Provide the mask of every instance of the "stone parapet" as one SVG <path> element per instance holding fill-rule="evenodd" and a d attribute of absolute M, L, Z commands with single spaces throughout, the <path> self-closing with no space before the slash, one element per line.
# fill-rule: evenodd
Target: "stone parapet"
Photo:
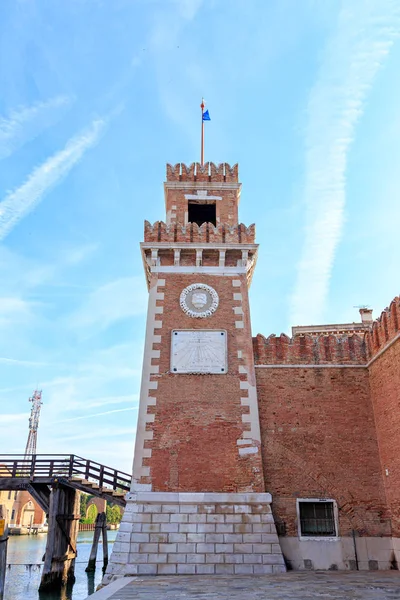
<path fill-rule="evenodd" d="M 127 494 L 127 504 L 104 580 L 105 584 L 116 578 L 129 575 L 204 574 L 259 574 L 280 573 L 286 571 L 270 505 L 271 495 L 263 493 L 199 493 L 140 492 Z"/>

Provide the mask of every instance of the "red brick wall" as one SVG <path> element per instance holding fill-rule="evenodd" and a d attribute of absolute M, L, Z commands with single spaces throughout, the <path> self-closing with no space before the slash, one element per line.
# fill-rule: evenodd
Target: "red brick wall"
<path fill-rule="evenodd" d="M 288 535 L 297 535 L 296 510 L 296 498 L 331 498 L 336 500 L 339 508 L 340 535 L 349 535 L 352 528 L 365 535 L 388 535 L 390 532 L 369 387 L 368 370 L 364 368 L 348 368 L 256 368 L 257 385 L 262 437 L 262 452 L 266 490 L 272 494 L 274 515 L 277 519 L 286 522 Z"/>
<path fill-rule="evenodd" d="M 377 355 L 382 349 L 386 347 L 388 343 L 394 340 L 399 333 L 400 319 L 400 298 L 396 297 L 391 303 L 389 307 L 383 311 L 380 317 L 374 321 L 371 331 L 366 334 L 366 343 L 368 354 L 368 358 L 370 359 Z"/>
<path fill-rule="evenodd" d="M 148 243 L 156 242 L 183 243 L 212 243 L 253 244 L 255 241 L 255 226 L 254 224 L 247 227 L 243 224 L 232 224 L 232 218 L 229 218 L 229 222 L 223 221 L 214 227 L 212 224 L 204 223 L 200 226 L 195 223 L 189 223 L 183 226 L 184 220 L 167 225 L 164 221 L 157 221 L 152 224 L 145 220 L 144 235 L 144 241 Z M 184 214 L 187 207 L 187 201 L 185 200 L 186 204 L 182 209 Z"/>
<path fill-rule="evenodd" d="M 223 163 L 216 165 L 211 162 L 207 162 L 200 166 L 200 163 L 192 163 L 188 165 L 182 163 L 178 163 L 174 165 L 168 164 L 166 166 L 167 180 L 179 182 L 193 181 L 206 182 L 210 181 L 234 183 L 238 181 L 238 164 L 233 165 L 232 167 L 227 163 Z"/>
<path fill-rule="evenodd" d="M 98 513 L 106 512 L 106 508 L 107 504 L 106 500 L 96 497 L 91 497 L 87 504 L 86 515 L 87 518 L 89 508 L 93 505 L 96 506 L 97 512 Z"/>
<path fill-rule="evenodd" d="M 45 520 L 45 513 L 30 495 L 27 491 L 23 490 L 23 491 L 18 492 L 17 497 L 15 504 L 16 511 L 15 520 L 15 525 L 22 525 L 23 511 L 29 501 L 33 502 L 34 508 L 34 517 L 33 524 L 37 525 L 42 524 Z"/>
<path fill-rule="evenodd" d="M 396 297 L 389 307 L 374 324 L 373 330 L 368 336 L 368 344 L 371 359 L 375 358 L 369 367 L 371 393 L 375 416 L 377 436 L 380 452 L 384 483 L 389 507 L 391 511 L 392 519 L 393 535 L 400 536 L 400 341 L 397 337 L 399 333 L 400 315 L 400 299 Z"/>
<path fill-rule="evenodd" d="M 167 165 L 167 182 L 174 183 L 183 182 L 180 187 L 166 187 L 166 208 L 167 212 L 171 211 L 171 222 L 185 223 L 185 215 L 188 209 L 188 201 L 184 195 L 197 195 L 197 190 L 207 188 L 207 183 L 214 183 L 213 189 L 208 191 L 208 196 L 219 196 L 224 199 L 216 201 L 216 215 L 217 223 L 227 223 L 238 226 L 238 206 L 239 186 L 234 184 L 238 184 L 238 165 L 232 167 L 226 163 L 217 166 L 212 163 L 205 163 L 203 167 L 197 162 L 187 166 L 181 162 L 174 166 Z M 186 187 L 192 183 L 194 187 Z M 232 186 L 226 186 L 227 182 Z"/>
<path fill-rule="evenodd" d="M 217 492 L 264 491 L 260 453 L 239 456 L 237 441 L 250 426 L 242 423 L 242 415 L 250 409 L 241 405 L 241 397 L 247 396 L 247 391 L 240 388 L 240 380 L 247 377 L 239 372 L 240 363 L 252 372 L 253 364 L 252 343 L 248 310 L 247 284 L 245 275 L 230 277 L 203 275 L 165 274 L 164 299 L 156 302 L 164 309 L 159 316 L 163 327 L 156 332 L 161 335 L 161 344 L 154 344 L 153 348 L 162 350 L 160 359 L 153 359 L 153 364 L 159 365 L 159 374 L 153 375 L 152 380 L 157 381 L 156 405 L 150 409 L 155 412 L 155 421 L 146 427 L 153 430 L 153 439 L 145 442 L 145 447 L 153 449 L 151 457 L 143 460 L 143 466 L 150 466 L 150 480 L 153 491 L 212 491 Z M 174 374 L 170 372 L 171 329 L 226 329 L 228 334 L 228 373 L 223 375 Z M 196 282 L 210 284 L 219 294 L 219 307 L 213 315 L 206 319 L 191 318 L 182 311 L 179 305 L 180 292 L 187 286 Z M 233 293 L 243 293 L 244 329 L 235 329 L 235 322 L 239 317 L 234 314 L 233 307 L 241 304 L 233 299 Z M 233 287 L 232 279 L 242 279 L 241 287 Z M 238 358 L 239 343 L 244 357 Z M 141 481 L 145 484 L 147 478 L 143 477 Z"/>
<path fill-rule="evenodd" d="M 316 337 L 305 335 L 297 335 L 290 339 L 285 333 L 279 336 L 271 335 L 267 338 L 259 334 L 253 340 L 253 345 L 256 364 L 344 364 L 365 365 L 367 358 L 367 347 L 364 338 L 358 335 L 344 336 L 337 336 L 331 335 Z"/>
<path fill-rule="evenodd" d="M 208 196 L 219 196 L 223 198 L 223 201 L 219 200 L 216 201 L 216 217 L 217 223 L 228 223 L 232 225 L 237 225 L 238 221 L 238 205 L 237 190 L 214 189 L 208 191 Z M 188 189 L 169 190 L 167 197 L 167 210 L 172 210 L 172 206 L 177 206 L 174 210 L 177 216 L 173 220 L 179 223 L 185 224 L 185 214 L 188 210 L 188 201 L 185 197 L 186 194 L 195 195 L 198 188 L 193 187 Z"/>

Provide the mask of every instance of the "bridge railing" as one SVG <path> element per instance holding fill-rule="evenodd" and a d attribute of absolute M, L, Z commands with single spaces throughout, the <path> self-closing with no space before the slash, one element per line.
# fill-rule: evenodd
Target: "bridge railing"
<path fill-rule="evenodd" d="M 105 487 L 114 490 L 129 491 L 131 482 L 131 476 L 123 472 L 84 458 L 76 455 L 57 455 L 37 454 L 28 457 L 24 455 L 0 455 L 0 478 L 27 478 L 32 479 L 81 478 L 96 484 L 101 488 Z"/>

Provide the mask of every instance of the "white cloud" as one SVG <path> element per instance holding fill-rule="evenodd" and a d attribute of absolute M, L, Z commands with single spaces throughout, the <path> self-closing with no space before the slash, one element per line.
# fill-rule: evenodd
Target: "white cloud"
<path fill-rule="evenodd" d="M 306 136 L 305 208 L 306 212 L 305 241 L 298 266 L 297 279 L 291 302 L 291 324 L 303 324 L 316 323 L 322 319 L 337 246 L 342 234 L 346 195 L 346 174 L 348 154 L 355 135 L 356 125 L 364 113 L 367 97 L 378 71 L 400 31 L 400 6 L 391 0 L 376 0 L 366 3 L 360 0 L 343 3 L 336 31 L 327 44 L 317 80 L 309 96 Z"/>
<path fill-rule="evenodd" d="M 138 277 L 123 277 L 105 284 L 101 286 L 89 295 L 83 306 L 70 318 L 70 326 L 77 328 L 90 328 L 105 329 L 113 323 L 128 318 L 145 313 L 147 302 L 147 293 L 146 288 L 143 284 L 143 278 Z"/>
<path fill-rule="evenodd" d="M 138 402 L 138 394 L 128 394 L 130 395 L 109 396 L 101 397 L 94 399 L 85 399 L 84 405 L 82 402 L 70 402 L 65 408 L 65 410 L 72 411 L 79 411 L 108 406 L 113 405 L 126 404 L 128 403 L 136 406 L 137 408 Z"/>
<path fill-rule="evenodd" d="M 96 419 L 99 417 L 117 413 L 131 411 L 137 411 L 137 407 L 129 407 L 127 408 L 115 409 L 107 411 L 91 413 L 90 414 L 64 419 L 54 422 L 57 423 L 63 423 L 80 420 L 87 419 Z"/>
<path fill-rule="evenodd" d="M 84 359 L 80 359 L 75 365 L 69 364 L 63 375 L 59 372 L 53 379 L 40 380 L 40 386 L 43 391 L 43 400 L 44 404 L 42 412 L 41 425 L 51 429 L 53 422 L 67 419 L 82 415 L 92 413 L 96 409 L 102 408 L 104 413 L 108 408 L 120 410 L 130 404 L 134 410 L 138 405 L 138 392 L 140 383 L 141 355 L 139 344 L 130 343 L 112 346 L 104 350 L 94 351 Z M 0 390 L 0 394 L 8 394 L 8 390 Z M 126 394 L 127 389 L 133 392 Z M 37 384 L 32 380 L 32 386 Z M 91 429 L 87 424 L 86 429 Z"/>
<path fill-rule="evenodd" d="M 4 426 L 4 424 L 15 423 L 13 422 L 24 420 L 29 418 L 29 413 L 4 414 L 3 412 L 1 419 L 1 421 Z"/>
<path fill-rule="evenodd" d="M 174 0 L 174 4 L 175 4 L 180 14 L 184 19 L 191 20 L 195 17 L 200 8 L 203 3 L 203 0 Z"/>
<path fill-rule="evenodd" d="M 7 296 L 5 297 L 0 297 L 0 329 L 13 327 L 17 324 L 28 324 L 31 320 L 33 316 L 32 308 L 34 307 L 35 303 L 26 301 L 18 296 Z"/>
<path fill-rule="evenodd" d="M 86 151 L 98 142 L 105 126 L 105 119 L 96 119 L 91 123 L 90 127 L 68 141 L 64 149 L 56 153 L 33 171 L 24 184 L 14 191 L 9 193 L 0 204 L 0 240 L 4 238 L 23 217 L 30 212 L 53 187 L 60 182 L 81 159 Z"/>
<path fill-rule="evenodd" d="M 6 117 L 0 118 L 0 160 L 9 156 L 24 144 L 36 137 L 45 129 L 58 120 L 64 111 L 71 104 L 71 99 L 65 96 L 58 96 L 44 102 L 39 102 L 28 107 L 22 107 L 12 111 Z"/>
<path fill-rule="evenodd" d="M 18 313 L 16 314 L 21 314 L 26 315 L 29 311 L 29 304 L 22 299 L 18 297 L 0 297 L 0 313 L 3 315 L 8 315 Z"/>
<path fill-rule="evenodd" d="M 90 458 L 94 457 L 99 462 L 111 467 L 130 474 L 132 471 L 132 467 L 134 443 L 134 431 L 129 433 L 125 434 L 126 439 L 123 439 L 119 436 L 113 439 L 111 444 L 108 444 L 108 448 L 99 448 L 98 444 L 94 443 L 93 447 L 89 445 L 85 448 L 86 454 Z"/>
<path fill-rule="evenodd" d="M 85 261 L 97 251 L 99 244 L 95 243 L 90 243 L 92 244 L 88 244 L 69 249 L 65 253 L 64 261 L 66 265 L 70 266 L 74 266 L 79 264 Z"/>
<path fill-rule="evenodd" d="M 81 440 L 85 441 L 91 439 L 95 439 L 118 438 L 122 436 L 130 436 L 134 442 L 134 436 L 136 431 L 135 427 L 117 427 L 115 428 L 95 428 L 90 431 L 84 431 L 80 433 L 64 436 L 57 436 L 57 440 L 61 441 L 66 442 L 77 440 Z M 98 447 L 88 458 L 92 458 L 99 451 Z M 108 450 L 106 450 L 106 455 L 108 455 Z M 132 443 L 131 452 L 133 448 L 133 444 Z"/>
<path fill-rule="evenodd" d="M 154 11 L 153 22 L 148 41 L 149 50 L 153 54 L 160 97 L 160 103 L 169 118 L 180 126 L 185 128 L 185 133 L 188 134 L 187 123 L 191 123 L 193 116 L 193 107 L 189 106 L 186 98 L 181 89 L 186 89 L 186 95 L 193 87 L 198 93 L 199 106 L 201 99 L 200 89 L 204 89 L 204 77 L 199 63 L 193 64 L 187 56 L 181 65 L 178 76 L 174 68 L 174 64 L 181 59 L 181 54 L 176 54 L 181 36 L 185 29 L 195 20 L 204 0 L 174 0 L 170 3 L 164 3 L 160 9 Z M 191 81 L 195 67 L 198 76 L 195 82 Z"/>
<path fill-rule="evenodd" d="M 48 374 L 53 373 L 54 377 L 37 381 L 37 372 L 33 373 L 31 383 L 18 389 L 0 390 L 1 398 L 0 402 L 7 402 L 11 394 L 21 409 L 21 417 L 16 416 L 0 429 L 0 436 L 3 448 L 8 447 L 10 452 L 23 452 L 28 429 L 26 409 L 27 399 L 37 384 L 43 391 L 43 406 L 41 412 L 38 440 L 38 451 L 44 453 L 74 453 L 110 464 L 115 448 L 115 443 L 124 434 L 129 452 L 113 461 L 118 468 L 124 468 L 128 465 L 129 472 L 134 443 L 140 381 L 141 355 L 138 343 L 116 345 L 102 350 L 95 350 L 83 357 L 76 356 L 76 364 L 67 364 L 64 369 L 57 368 L 50 370 Z M 94 449 L 92 442 L 112 437 L 112 444 L 108 441 Z"/>
<path fill-rule="evenodd" d="M 56 366 L 50 364 L 52 363 L 34 361 L 28 360 L 9 358 L 4 357 L 0 357 L 0 364 L 6 364 L 10 366 L 14 366 L 21 367 L 19 366 L 33 367 L 52 366 Z"/>
<path fill-rule="evenodd" d="M 44 453 L 63 453 L 68 454 L 72 453 L 85 458 L 90 459 L 127 473 L 131 474 L 134 445 L 135 433 L 135 427 L 114 427 L 112 428 L 96 428 L 89 432 L 84 430 L 78 433 L 71 432 L 71 435 L 48 438 L 40 445 L 40 451 Z M 104 440 L 104 444 L 99 444 L 99 440 Z"/>

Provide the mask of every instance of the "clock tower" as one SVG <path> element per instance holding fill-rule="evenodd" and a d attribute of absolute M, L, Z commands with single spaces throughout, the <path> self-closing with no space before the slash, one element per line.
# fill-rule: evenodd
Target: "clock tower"
<path fill-rule="evenodd" d="M 283 572 L 285 568 L 270 507 L 271 497 L 264 489 L 260 432 L 248 293 L 257 257 L 254 225 L 247 227 L 239 223 L 238 212 L 241 191 L 237 165 L 191 164 L 168 165 L 165 187 L 166 222 L 145 223 L 144 241 L 141 246 L 149 297 L 140 399 L 131 491 L 127 496 L 127 505 L 104 581 L 123 575 L 166 574 L 235 574 Z"/>

